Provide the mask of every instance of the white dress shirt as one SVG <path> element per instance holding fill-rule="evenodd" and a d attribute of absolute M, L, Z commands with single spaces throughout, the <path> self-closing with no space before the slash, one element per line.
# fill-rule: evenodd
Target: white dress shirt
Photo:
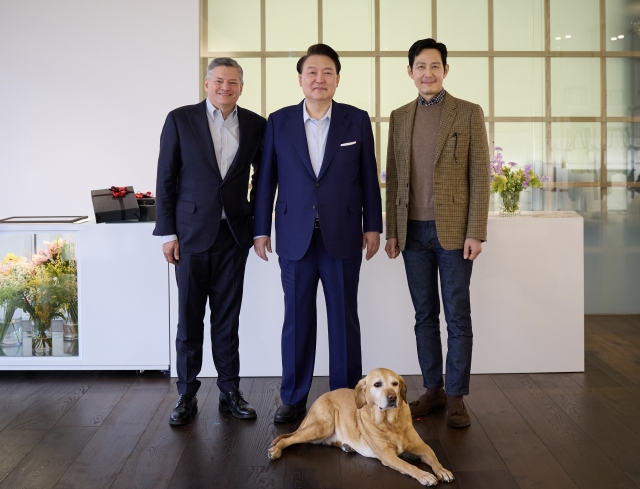
<path fill-rule="evenodd" d="M 303 104 L 303 118 L 310 159 L 316 177 L 319 175 L 324 155 L 330 124 L 332 108 L 332 103 L 324 116 L 318 120 L 310 117 L 306 108 L 306 99 Z"/>
<path fill-rule="evenodd" d="M 311 118 L 307 111 L 306 100 L 303 103 L 303 120 L 306 136 L 308 149 L 311 163 L 316 177 L 318 177 L 322 166 L 330 124 L 332 108 L 332 102 L 324 116 L 320 120 Z M 255 236 L 255 239 L 266 236 Z M 318 216 L 316 211 L 316 217 Z"/>
<path fill-rule="evenodd" d="M 236 155 L 239 145 L 239 123 L 237 115 L 237 105 L 225 121 L 221 111 L 214 106 L 207 97 L 206 104 L 207 118 L 210 132 L 212 139 L 216 158 L 219 170 L 223 180 Z M 162 242 L 164 243 L 178 239 L 177 235 L 162 236 Z M 222 219 L 226 219 L 226 215 L 223 207 L 222 212 Z"/>

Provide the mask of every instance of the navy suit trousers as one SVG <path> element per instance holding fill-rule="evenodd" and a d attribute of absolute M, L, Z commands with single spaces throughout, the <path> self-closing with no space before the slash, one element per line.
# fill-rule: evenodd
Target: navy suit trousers
<path fill-rule="evenodd" d="M 323 241 L 320 228 L 315 230 L 308 250 L 300 260 L 279 259 L 285 302 L 285 313 L 282 337 L 282 351 L 283 373 L 281 389 L 281 399 L 284 404 L 297 405 L 306 404 L 312 380 L 315 361 L 317 330 L 317 313 L 316 304 L 318 281 L 322 281 L 327 308 L 330 362 L 330 389 L 354 388 L 362 376 L 360 328 L 357 310 L 357 295 L 362 257 L 361 253 L 346 259 L 334 259 L 328 254 Z"/>
<path fill-rule="evenodd" d="M 204 253 L 191 253 L 181 252 L 176 274 L 178 287 L 179 315 L 178 330 L 176 338 L 177 362 L 177 387 L 179 393 L 196 393 L 201 384 L 197 378 L 202 366 L 204 327 L 203 323 L 207 299 L 210 307 L 210 327 L 213 359 L 218 375 L 217 384 L 221 392 L 227 393 L 239 387 L 239 341 L 238 337 L 239 319 L 243 291 L 244 273 L 249 250 L 238 246 L 226 221 L 222 219 L 218 234 L 213 245 Z"/>

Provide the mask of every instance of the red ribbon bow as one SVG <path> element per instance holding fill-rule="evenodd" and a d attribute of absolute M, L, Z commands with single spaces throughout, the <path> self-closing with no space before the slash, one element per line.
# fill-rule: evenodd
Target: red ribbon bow
<path fill-rule="evenodd" d="M 153 198 L 155 197 L 153 193 L 149 191 L 148 191 L 144 193 L 140 192 L 136 192 L 135 195 L 137 199 L 148 198 Z"/>
<path fill-rule="evenodd" d="M 122 187 L 112 186 L 109 190 L 111 191 L 114 198 L 119 198 L 125 196 L 128 192 L 126 187 Z"/>

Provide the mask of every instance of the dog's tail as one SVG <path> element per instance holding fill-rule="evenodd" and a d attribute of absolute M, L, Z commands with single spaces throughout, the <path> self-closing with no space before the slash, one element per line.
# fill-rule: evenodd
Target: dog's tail
<path fill-rule="evenodd" d="M 284 439 L 292 436 L 295 432 L 287 434 L 283 434 L 274 439 L 270 446 L 272 446 L 276 445 L 281 439 Z"/>

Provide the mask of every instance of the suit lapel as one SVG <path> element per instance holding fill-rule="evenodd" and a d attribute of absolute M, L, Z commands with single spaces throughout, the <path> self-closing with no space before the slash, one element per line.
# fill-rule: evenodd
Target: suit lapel
<path fill-rule="evenodd" d="M 410 167 L 412 148 L 412 136 L 414 124 L 416 108 L 416 104 L 411 104 L 408 109 L 405 115 L 405 124 L 404 128 L 401 128 L 401 133 L 405 139 L 404 144 L 404 152 L 405 168 L 409 171 Z"/>
<path fill-rule="evenodd" d="M 446 142 L 457 113 L 457 101 L 454 97 L 447 93 L 445 96 L 441 119 L 438 141 L 436 151 L 435 160 L 436 164 Z"/>
<path fill-rule="evenodd" d="M 200 146 L 214 170 L 218 178 L 222 179 L 215 155 L 215 152 L 211 135 L 209 128 L 206 110 L 206 100 L 194 107 L 194 108 L 190 113 L 189 120 Z"/>
<path fill-rule="evenodd" d="M 330 125 L 321 168 L 318 177 L 318 181 L 326 173 L 327 169 L 331 163 L 335 154 L 339 147 L 343 138 L 344 134 L 350 123 L 346 118 L 341 104 L 337 103 L 334 100 L 332 107 Z"/>
<path fill-rule="evenodd" d="M 303 118 L 303 102 L 301 102 L 292 113 L 292 115 L 289 120 L 287 126 L 295 147 L 305 166 L 310 173 L 314 180 L 317 179 L 310 160 L 309 152 Z"/>
<path fill-rule="evenodd" d="M 252 129 L 251 125 L 247 117 L 245 117 L 244 109 L 238 107 L 237 114 L 239 126 L 239 139 L 238 143 L 239 145 L 233 160 L 225 176 L 224 180 L 225 182 L 233 178 L 235 170 L 238 168 L 238 161 L 242 158 L 244 158 L 244 153 L 245 149 L 248 149 L 248 145 L 244 145 L 243 142 L 247 137 Z"/>

